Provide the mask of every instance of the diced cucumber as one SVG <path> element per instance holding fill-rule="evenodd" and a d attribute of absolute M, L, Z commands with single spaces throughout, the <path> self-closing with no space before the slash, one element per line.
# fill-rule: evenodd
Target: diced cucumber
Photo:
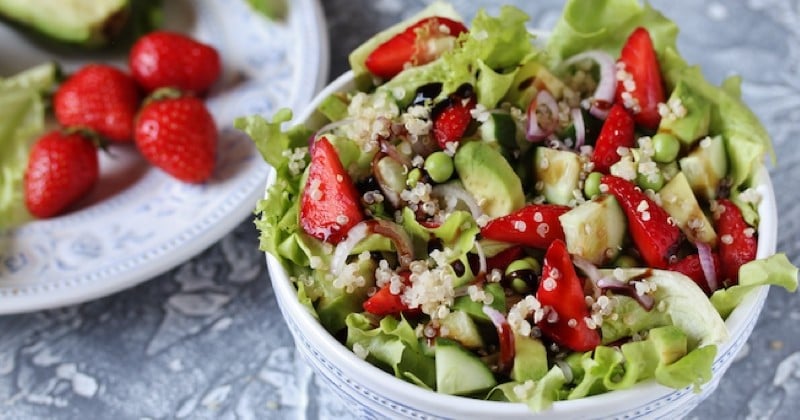
<path fill-rule="evenodd" d="M 665 185 L 659 193 L 661 198 L 662 206 L 673 219 L 691 242 L 702 242 L 714 247 L 717 242 L 717 235 L 711 223 L 700 206 L 683 172 L 679 172 L 670 182 Z"/>
<path fill-rule="evenodd" d="M 454 300 L 452 309 L 463 311 L 469 315 L 474 319 L 483 321 L 490 322 L 489 318 L 483 311 L 484 303 L 474 301 L 468 296 L 460 296 Z M 484 287 L 484 291 L 493 296 L 493 300 L 490 306 L 498 310 L 505 310 L 505 293 L 503 287 L 497 283 L 487 283 Z"/>
<path fill-rule="evenodd" d="M 616 199 L 611 195 L 601 195 L 570 210 L 559 217 L 560 222 L 564 231 L 567 247 L 570 254 L 578 255 L 597 265 L 602 265 L 616 257 L 621 249 L 626 231 L 626 218 Z"/>
<path fill-rule="evenodd" d="M 325 116 L 329 121 L 339 121 L 348 117 L 348 105 L 345 99 L 340 94 L 331 94 L 322 101 L 318 107 L 317 110 Z"/>
<path fill-rule="evenodd" d="M 491 370 L 480 358 L 463 348 L 456 342 L 442 338 L 437 338 L 435 349 L 436 377 L 436 386 L 437 392 L 452 395 L 467 395 L 487 390 L 495 386 L 497 382 Z"/>
<path fill-rule="evenodd" d="M 483 347 L 483 341 L 473 320 L 466 312 L 455 310 L 446 317 L 440 321 L 440 336 L 446 338 L 456 341 L 466 348 L 475 349 Z"/>
<path fill-rule="evenodd" d="M 721 136 L 712 137 L 701 140 L 698 146 L 690 154 L 679 161 L 680 167 L 693 191 L 698 196 L 707 200 L 714 200 L 717 196 L 718 189 L 722 179 L 726 176 L 728 167 L 727 157 L 723 140 Z"/>
<path fill-rule="evenodd" d="M 528 380 L 538 381 L 548 372 L 547 355 L 546 349 L 544 345 L 540 340 L 526 336 L 515 335 L 515 353 L 514 364 L 510 375 L 513 380 L 519 382 L 524 382 Z"/>
<path fill-rule="evenodd" d="M 541 187 L 540 191 L 549 203 L 567 205 L 575 199 L 574 191 L 578 190 L 582 165 L 579 157 L 576 153 L 543 147 L 538 147 L 535 152 L 534 167 L 534 176 L 536 180 L 537 188 Z"/>

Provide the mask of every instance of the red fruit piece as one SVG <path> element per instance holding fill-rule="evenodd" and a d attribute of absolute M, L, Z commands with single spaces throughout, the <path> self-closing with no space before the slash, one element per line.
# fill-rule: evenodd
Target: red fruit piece
<path fill-rule="evenodd" d="M 485 238 L 541 249 L 547 249 L 556 240 L 565 240 L 565 235 L 558 217 L 570 210 L 567 206 L 548 204 L 530 204 L 513 213 L 491 220 L 486 226 L 481 229 L 481 235 Z"/>
<path fill-rule="evenodd" d="M 460 22 L 442 17 L 428 17 L 417 22 L 377 47 L 365 60 L 365 66 L 373 75 L 386 79 L 390 79 L 404 69 L 406 65 L 416 66 L 427 63 L 437 58 L 445 51 L 452 49 L 456 38 L 468 29 Z"/>
<path fill-rule="evenodd" d="M 661 117 L 658 111 L 658 104 L 664 102 L 664 91 L 660 68 L 650 35 L 645 28 L 639 27 L 632 32 L 622 49 L 619 61 L 620 65 L 624 65 L 624 71 L 630 76 L 630 80 L 622 80 L 618 81 L 616 92 L 616 100 L 632 110 L 636 123 L 648 129 L 654 130 L 658 128 Z"/>
<path fill-rule="evenodd" d="M 559 345 L 580 352 L 592 350 L 600 344 L 600 336 L 598 331 L 589 327 L 584 320 L 591 316 L 585 302 L 583 283 L 576 273 L 564 242 L 560 240 L 555 240 L 546 251 L 542 271 L 542 278 L 536 296 L 539 302 L 544 306 L 549 306 L 556 316 L 551 313 L 545 316 L 537 325 L 545 336 L 549 337 Z"/>
<path fill-rule="evenodd" d="M 136 144 L 142 154 L 149 162 L 181 181 L 193 183 L 199 183 L 207 180 L 213 172 L 216 160 L 217 142 L 217 129 L 213 118 L 201 100 L 190 96 L 183 96 L 151 101 L 143 107 L 136 121 L 135 136 Z"/>
<path fill-rule="evenodd" d="M 410 311 L 406 304 L 402 300 L 402 292 L 398 294 L 392 294 L 389 283 L 381 288 L 364 302 L 362 306 L 365 311 L 378 316 L 395 315 L 400 315 L 401 313 Z M 404 283 L 408 285 L 410 273 L 408 272 L 399 273 L 404 279 Z"/>
<path fill-rule="evenodd" d="M 739 208 L 727 199 L 716 200 L 716 208 L 714 212 L 715 228 L 719 236 L 719 252 L 721 267 L 722 281 L 726 286 L 737 285 L 739 268 L 744 264 L 756 258 L 758 243 L 756 231 L 746 223 Z"/>
<path fill-rule="evenodd" d="M 464 85 L 435 108 L 432 114 L 433 121 L 432 128 L 433 135 L 441 149 L 446 149 L 448 143 L 458 143 L 464 136 L 472 120 L 472 115 L 471 111 L 475 108 L 477 101 L 475 93 L 470 85 Z"/>
<path fill-rule="evenodd" d="M 632 238 L 643 259 L 650 267 L 664 269 L 672 262 L 681 241 L 681 232 L 676 223 L 672 222 L 667 212 L 652 200 L 632 183 L 616 176 L 606 175 L 601 178 L 601 191 L 604 185 L 617 200 L 625 212 Z"/>
<path fill-rule="evenodd" d="M 171 87 L 200 94 L 205 93 L 221 74 L 221 62 L 218 52 L 211 46 L 200 42 L 180 33 L 157 31 L 148 34 L 138 39 L 131 49 L 129 56 L 129 64 L 133 77 L 140 86 L 149 92 L 162 87 Z"/>
<path fill-rule="evenodd" d="M 524 255 L 524 251 L 522 247 L 518 246 L 513 246 L 487 259 L 487 270 L 499 269 L 504 271 L 511 263 L 523 257 Z M 478 272 L 474 268 L 472 272 Z"/>
<path fill-rule="evenodd" d="M 53 99 L 54 114 L 62 126 L 86 128 L 112 141 L 119 142 L 132 142 L 134 119 L 139 105 L 140 95 L 135 82 L 130 76 L 116 68 L 102 64 L 90 64 L 80 69 L 66 80 L 56 92 Z"/>
<path fill-rule="evenodd" d="M 680 272 L 693 280 L 709 296 L 714 292 L 709 285 L 700 262 L 700 257 L 696 254 L 692 254 L 679 261 L 668 266 L 667 269 L 673 271 Z M 719 257 L 716 253 L 712 253 L 714 267 L 718 279 L 721 273 L 721 265 Z"/>
<path fill-rule="evenodd" d="M 323 137 L 316 141 L 311 152 L 311 161 L 307 181 L 302 193 L 300 212 L 300 222 L 303 229 L 306 233 L 321 240 L 336 244 L 341 241 L 350 229 L 365 218 L 359 203 L 360 196 L 349 175 L 343 166 L 336 151 L 327 138 Z"/>
<path fill-rule="evenodd" d="M 33 215 L 40 218 L 47 218 L 60 214 L 82 198 L 89 192 L 98 179 L 99 166 L 96 146 L 92 141 L 77 133 L 67 134 L 57 131 L 51 131 L 37 140 L 31 150 L 24 178 L 24 187 L 26 206 Z"/>
<path fill-rule="evenodd" d="M 615 103 L 610 110 L 595 144 L 594 150 L 591 159 L 594 164 L 595 170 L 602 173 L 608 173 L 612 165 L 620 160 L 621 157 L 617 150 L 621 147 L 630 148 L 636 146 L 635 131 L 635 124 L 634 120 L 621 104 Z"/>

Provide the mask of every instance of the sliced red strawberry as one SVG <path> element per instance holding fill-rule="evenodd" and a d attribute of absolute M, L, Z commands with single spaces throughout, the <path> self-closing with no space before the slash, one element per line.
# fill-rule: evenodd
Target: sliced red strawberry
<path fill-rule="evenodd" d="M 547 314 L 537 325 L 545 336 L 550 338 L 559 345 L 575 351 L 589 351 L 600 345 L 600 336 L 598 331 L 589 327 L 585 321 L 590 315 L 585 302 L 583 283 L 576 273 L 564 242 L 560 240 L 555 240 L 546 251 L 542 272 L 542 279 L 536 295 L 539 302 L 544 306 L 549 306 L 554 313 Z"/>
<path fill-rule="evenodd" d="M 630 148 L 636 146 L 635 131 L 635 124 L 634 120 L 621 104 L 615 103 L 610 110 L 595 144 L 594 150 L 591 159 L 594 164 L 594 169 L 599 172 L 608 173 L 612 165 L 620 160 L 621 157 L 618 151 L 620 147 Z"/>
<path fill-rule="evenodd" d="M 606 175 L 601 178 L 601 188 L 607 187 L 609 193 L 613 194 L 625 212 L 632 238 L 643 259 L 650 267 L 662 269 L 667 267 L 675 255 L 681 240 L 681 232 L 676 223 L 672 222 L 667 212 L 652 200 L 631 182 L 612 175 Z"/>
<path fill-rule="evenodd" d="M 347 172 L 344 168 L 335 149 L 326 138 L 323 137 L 316 141 L 311 154 L 311 161 L 308 178 L 301 197 L 300 218 L 301 226 L 306 233 L 321 240 L 336 244 L 343 238 L 350 229 L 364 218 L 362 210 L 359 204 L 359 194 Z"/>
<path fill-rule="evenodd" d="M 648 129 L 654 130 L 658 128 L 661 117 L 658 111 L 658 104 L 664 102 L 665 98 L 660 68 L 650 35 L 645 28 L 640 27 L 634 30 L 629 37 L 621 52 L 619 63 L 624 66 L 624 72 L 630 76 L 630 80 L 618 80 L 616 95 L 617 102 L 625 104 L 626 108 L 631 109 L 636 123 Z"/>
<path fill-rule="evenodd" d="M 421 20 L 407 28 L 402 32 L 377 47 L 366 59 L 365 66 L 373 75 L 386 79 L 392 78 L 408 65 L 415 66 L 427 63 L 435 59 L 445 51 L 452 49 L 456 37 L 468 29 L 460 22 L 442 17 L 429 17 Z"/>
<path fill-rule="evenodd" d="M 386 285 L 380 289 L 363 303 L 363 308 L 365 311 L 378 316 L 398 315 L 409 308 L 402 302 L 401 295 L 396 295 L 391 293 L 389 285 Z"/>
<path fill-rule="evenodd" d="M 504 270 L 513 262 L 523 257 L 525 251 L 519 246 L 515 246 L 504 250 L 490 258 L 487 258 L 487 270 L 499 269 Z"/>
<path fill-rule="evenodd" d="M 672 264 L 667 267 L 668 270 L 679 272 L 692 279 L 709 296 L 714 292 L 709 285 L 703 270 L 699 255 L 697 254 L 692 254 L 675 263 Z M 721 265 L 719 257 L 716 253 L 712 253 L 714 266 L 718 278 L 721 270 Z"/>
<path fill-rule="evenodd" d="M 481 235 L 485 238 L 541 249 L 546 249 L 556 240 L 565 240 L 565 235 L 558 217 L 570 210 L 567 206 L 548 204 L 530 204 L 511 214 L 491 220 L 486 226 L 481 229 Z"/>
<path fill-rule="evenodd" d="M 719 251 L 723 284 L 729 286 L 738 284 L 738 276 L 739 268 L 744 264 L 755 259 L 758 245 L 758 240 L 755 230 L 747 224 L 743 217 L 740 209 L 728 199 L 721 199 L 716 202 L 717 207 L 714 212 L 715 228 L 719 236 Z"/>
<path fill-rule="evenodd" d="M 472 111 L 475 107 L 477 103 L 477 99 L 473 89 L 468 85 L 464 85 L 451 95 L 442 103 L 436 106 L 432 115 L 433 119 L 432 128 L 433 136 L 442 150 L 446 149 L 448 143 L 458 143 L 464 136 L 472 120 Z"/>

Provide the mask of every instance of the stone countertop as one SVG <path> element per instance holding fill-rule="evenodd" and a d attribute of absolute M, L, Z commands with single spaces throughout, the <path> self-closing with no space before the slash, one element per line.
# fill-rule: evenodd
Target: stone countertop
<path fill-rule="evenodd" d="M 217 243 L 193 259 L 138 287 L 98 300 L 74 306 L 28 314 L 0 317 L 0 419 L 62 418 L 67 419 L 102 418 L 128 419 L 203 418 L 225 419 L 348 418 L 347 410 L 317 380 L 296 354 L 268 281 L 263 255 L 257 249 L 257 232 L 249 219 Z M 793 143 L 800 130 L 800 10 L 789 0 L 746 0 L 709 2 L 652 0 L 654 5 L 680 24 L 679 49 L 690 62 L 699 63 L 712 81 L 718 82 L 731 73 L 742 74 L 744 99 L 752 106 L 772 134 L 779 165 L 771 170 L 781 220 L 778 248 L 800 265 L 800 192 L 800 149 Z M 796 418 L 800 404 L 800 296 L 773 287 L 754 333 L 714 394 L 690 414 L 689 418 Z M 368 36 L 425 6 L 426 0 L 323 0 L 331 42 L 331 79 L 347 69 L 346 54 Z M 528 1 L 512 1 L 532 16 L 533 27 L 552 28 L 563 2 L 547 0 Z M 495 12 L 499 1 L 453 1 L 467 18 L 483 5 Z"/>

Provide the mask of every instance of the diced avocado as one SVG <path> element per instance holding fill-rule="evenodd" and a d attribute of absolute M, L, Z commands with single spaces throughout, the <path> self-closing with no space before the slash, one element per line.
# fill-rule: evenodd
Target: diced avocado
<path fill-rule="evenodd" d="M 711 118 L 711 103 L 703 96 L 692 91 L 688 85 L 681 81 L 676 86 L 667 102 L 668 107 L 674 104 L 686 112 L 684 116 L 674 116 L 672 115 L 662 118 L 659 126 L 658 131 L 672 134 L 687 148 L 692 145 L 695 141 L 708 135 L 708 131 Z"/>
<path fill-rule="evenodd" d="M 467 295 L 455 298 L 452 309 L 462 311 L 466 313 L 476 320 L 480 320 L 488 322 L 490 321 L 488 317 L 483 311 L 484 303 L 474 301 Z M 497 283 L 486 283 L 483 290 L 488 294 L 492 295 L 493 299 L 490 306 L 498 310 L 505 310 L 505 293 L 503 287 Z"/>
<path fill-rule="evenodd" d="M 374 170 L 380 173 L 387 187 L 389 188 L 397 194 L 399 194 L 406 188 L 406 179 L 403 166 L 398 161 L 393 158 L 387 156 L 382 158 L 378 161 Z"/>
<path fill-rule="evenodd" d="M 687 337 L 681 330 L 674 326 L 666 326 L 651 329 L 648 334 L 648 338 L 653 344 L 662 363 L 667 365 L 672 363 L 684 356 L 687 352 Z"/>
<path fill-rule="evenodd" d="M 124 28 L 129 18 L 131 10 L 130 0 L 74 0 L 70 1 L 56 0 L 0 0 L 0 15 L 56 40 L 86 46 L 99 46 L 107 43 L 118 35 Z"/>
<path fill-rule="evenodd" d="M 446 317 L 440 321 L 440 336 L 446 338 L 456 341 L 466 348 L 473 349 L 481 348 L 483 345 L 483 341 L 473 320 L 466 312 L 455 310 Z"/>
<path fill-rule="evenodd" d="M 576 153 L 543 147 L 538 147 L 535 152 L 534 165 L 534 176 L 536 180 L 537 187 L 541 186 L 541 192 L 549 203 L 567 205 L 575 199 L 574 191 L 579 189 L 580 176 L 582 165 L 579 157 Z"/>
<path fill-rule="evenodd" d="M 567 247 L 570 254 L 579 255 L 597 265 L 602 265 L 614 259 L 621 250 L 626 231 L 626 218 L 616 199 L 610 195 L 601 195 L 570 210 L 558 217 L 564 231 Z"/>
<path fill-rule="evenodd" d="M 452 395 L 467 395 L 493 388 L 497 383 L 491 370 L 482 360 L 453 341 L 437 337 L 435 349 L 436 377 L 436 390 L 441 393 Z"/>
<path fill-rule="evenodd" d="M 712 138 L 708 137 L 702 140 L 699 144 L 690 154 L 679 161 L 680 167 L 693 191 L 697 195 L 707 200 L 714 200 L 717 196 L 717 191 L 722 179 L 726 176 L 728 167 L 727 157 L 723 140 L 721 136 L 716 136 Z"/>
<path fill-rule="evenodd" d="M 717 235 L 711 223 L 701 208 L 683 172 L 679 172 L 671 181 L 664 186 L 660 192 L 662 206 L 678 225 L 691 242 L 703 242 L 715 248 L 717 241 Z"/>
<path fill-rule="evenodd" d="M 530 147 L 530 143 L 525 140 L 521 131 L 517 129 L 517 125 L 513 118 L 507 113 L 494 112 L 489 114 L 489 119 L 479 126 L 479 132 L 481 139 L 490 144 L 496 144 L 508 150 L 515 150 L 519 149 L 523 151 Z"/>
<path fill-rule="evenodd" d="M 58 64 L 54 62 L 47 62 L 42 64 L 32 67 L 18 73 L 11 77 L 4 79 L 0 77 L 0 86 L 4 87 L 23 87 L 32 89 L 40 93 L 48 93 L 54 86 L 61 76 L 61 71 Z"/>
<path fill-rule="evenodd" d="M 344 98 L 339 94 L 331 94 L 324 99 L 316 109 L 321 113 L 330 121 L 339 121 L 345 119 L 348 114 L 348 104 L 345 98 Z"/>
<path fill-rule="evenodd" d="M 512 369 L 510 375 L 513 380 L 521 383 L 530 380 L 538 381 L 548 372 L 547 355 L 546 349 L 543 343 L 538 339 L 526 336 L 515 335 L 514 339 L 515 347 L 515 351 L 514 364 Z"/>
<path fill-rule="evenodd" d="M 548 90 L 556 99 L 560 99 L 563 93 L 565 86 L 563 82 L 549 71 L 544 65 L 536 61 L 531 61 L 524 64 L 519 68 L 506 96 L 507 101 L 521 109 L 526 110 L 538 91 L 544 88 Z"/>
<path fill-rule="evenodd" d="M 343 288 L 336 288 L 331 281 L 325 278 L 317 282 L 321 288 L 321 295 L 317 304 L 317 314 L 322 325 L 329 331 L 336 332 L 346 327 L 345 320 L 348 314 L 361 312 L 363 303 L 367 296 L 369 289 L 375 285 L 374 272 L 378 265 L 371 259 L 358 261 L 358 268 L 354 275 L 363 277 L 365 281 L 364 285 L 355 289 L 349 293 Z"/>
<path fill-rule="evenodd" d="M 454 157 L 454 165 L 465 189 L 474 197 L 484 213 L 493 218 L 504 216 L 524 206 L 524 195 L 520 180 L 506 159 L 488 143 L 481 141 L 471 141 L 460 146 Z"/>

